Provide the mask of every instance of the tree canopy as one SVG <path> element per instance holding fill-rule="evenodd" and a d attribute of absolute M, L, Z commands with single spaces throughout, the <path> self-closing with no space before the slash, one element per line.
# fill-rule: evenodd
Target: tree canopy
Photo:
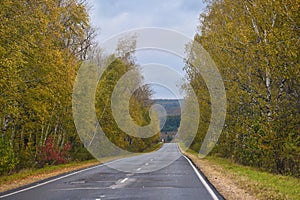
<path fill-rule="evenodd" d="M 249 1 L 235 0 L 211 0 L 205 12 L 200 15 L 198 31 L 194 38 L 194 42 L 200 43 L 209 53 L 217 65 L 222 75 L 227 94 L 227 116 L 223 132 L 214 151 L 218 155 L 230 158 L 234 161 L 243 164 L 258 167 L 272 172 L 300 176 L 300 97 L 299 34 L 300 21 L 299 14 L 300 1 L 282 0 L 253 0 Z M 210 102 L 209 94 L 203 79 L 192 64 L 191 59 L 203 59 L 197 57 L 197 53 L 190 49 L 188 53 L 186 70 L 192 85 L 198 96 L 201 118 L 198 134 L 192 145 L 193 149 L 198 150 L 206 133 L 211 113 L 209 108 Z"/>

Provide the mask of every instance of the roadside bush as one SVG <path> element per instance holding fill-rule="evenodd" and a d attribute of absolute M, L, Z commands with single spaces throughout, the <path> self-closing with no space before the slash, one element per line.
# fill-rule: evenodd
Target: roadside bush
<path fill-rule="evenodd" d="M 37 161 L 38 159 L 38 166 L 41 167 L 42 167 L 47 164 L 48 165 L 54 165 L 67 163 L 70 159 L 70 153 L 71 147 L 70 143 L 65 143 L 61 149 L 57 146 L 55 145 L 54 140 L 52 137 L 49 137 L 43 146 L 39 147 L 39 153 L 40 151 Z"/>

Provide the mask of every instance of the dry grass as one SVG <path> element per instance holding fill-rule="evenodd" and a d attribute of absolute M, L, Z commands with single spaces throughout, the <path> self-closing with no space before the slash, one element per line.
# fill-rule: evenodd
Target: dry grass
<path fill-rule="evenodd" d="M 193 154 L 185 153 L 193 162 L 205 175 L 208 179 L 214 186 L 222 195 L 224 198 L 229 199 L 236 200 L 240 199 L 249 200 L 256 200 L 255 195 L 254 195 L 250 193 L 238 184 L 235 178 L 232 174 L 227 173 L 223 168 L 204 159 L 199 159 L 198 156 L 197 156 Z"/>
<path fill-rule="evenodd" d="M 3 176 L 0 177 L 0 192 L 2 192 L 13 189 L 42 180 L 48 178 L 69 172 L 73 171 L 78 170 L 100 164 L 99 161 L 93 160 L 89 161 L 87 161 L 79 163 L 72 163 L 54 166 L 48 166 L 44 168 L 38 169 L 29 169 L 23 170 L 15 174 Z"/>

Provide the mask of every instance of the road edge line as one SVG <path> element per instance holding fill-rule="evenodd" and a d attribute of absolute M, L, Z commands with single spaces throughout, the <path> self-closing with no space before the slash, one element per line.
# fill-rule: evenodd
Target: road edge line
<path fill-rule="evenodd" d="M 99 165 L 87 168 L 77 171 L 61 176 L 57 177 L 58 178 L 51 179 L 47 181 L 31 186 L 27 187 L 24 188 L 7 194 L 0 196 L 0 199 L 3 198 L 13 195 L 29 190 L 45 185 L 49 183 L 51 183 L 61 179 L 66 178 L 73 175 L 89 170 L 99 167 L 103 166 L 103 164 L 101 164 Z"/>
<path fill-rule="evenodd" d="M 42 186 L 59 180 L 63 179 L 76 174 L 93 169 L 104 166 L 107 164 L 110 164 L 119 160 L 125 159 L 123 158 L 120 159 L 117 159 L 106 163 L 102 163 L 98 165 L 90 167 L 72 172 L 69 173 L 58 177 L 53 179 L 50 178 L 50 180 L 44 182 L 38 183 L 38 184 L 27 187 L 25 185 L 25 188 L 8 193 L 0 196 L 0 199 L 10 196 L 26 191 Z M 33 182 L 32 184 L 34 184 Z"/>
<path fill-rule="evenodd" d="M 178 144 L 177 143 L 177 147 L 180 153 L 188 162 L 192 167 L 197 176 L 208 192 L 214 200 L 219 200 L 219 199 L 213 190 L 205 180 L 193 163 L 191 162 L 189 158 L 188 158 L 183 154 L 179 148 Z"/>

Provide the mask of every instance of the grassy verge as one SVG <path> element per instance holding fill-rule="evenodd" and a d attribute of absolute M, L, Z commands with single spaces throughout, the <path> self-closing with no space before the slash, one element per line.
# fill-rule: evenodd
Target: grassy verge
<path fill-rule="evenodd" d="M 196 152 L 189 150 L 184 153 L 192 159 L 195 164 L 202 170 L 203 166 L 207 170 L 217 170 L 221 174 L 222 178 L 231 179 L 223 181 L 226 183 L 233 183 L 237 187 L 244 191 L 255 199 L 299 199 L 300 195 L 300 179 L 295 178 L 291 177 L 272 174 L 265 172 L 260 171 L 254 168 L 249 167 L 236 164 L 232 163 L 230 160 L 222 158 L 209 156 L 202 159 L 198 157 Z M 217 177 L 211 177 L 204 172 L 209 180 L 213 179 L 217 179 Z M 232 199 L 230 195 L 222 194 L 228 199 Z M 221 182 L 220 178 L 217 182 Z M 210 182 L 216 182 L 215 180 Z"/>

